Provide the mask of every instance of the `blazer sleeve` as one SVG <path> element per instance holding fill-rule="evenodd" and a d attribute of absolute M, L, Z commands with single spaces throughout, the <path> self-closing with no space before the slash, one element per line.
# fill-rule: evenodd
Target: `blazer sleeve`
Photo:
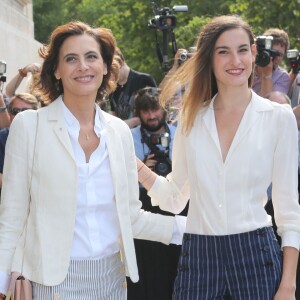
<path fill-rule="evenodd" d="M 169 244 L 172 237 L 175 218 L 170 216 L 165 216 L 148 212 L 141 209 L 142 204 L 139 198 L 139 188 L 138 183 L 136 159 L 133 140 L 129 126 L 123 134 L 123 144 L 126 150 L 123 150 L 127 153 L 125 158 L 127 177 L 128 183 L 129 205 L 129 212 L 133 237 L 139 239 L 143 239 L 161 242 L 165 244 Z"/>
<path fill-rule="evenodd" d="M 36 111 L 28 111 L 17 115 L 14 119 L 11 125 L 6 145 L 3 175 L 3 184 L 1 194 L 0 217 L 0 271 L 10 273 L 13 256 L 21 235 L 24 229 L 29 210 L 30 197 L 29 192 L 30 176 L 32 163 L 33 153 L 30 149 L 33 149 L 35 131 Z M 24 122 L 24 113 L 29 117 L 28 122 Z"/>

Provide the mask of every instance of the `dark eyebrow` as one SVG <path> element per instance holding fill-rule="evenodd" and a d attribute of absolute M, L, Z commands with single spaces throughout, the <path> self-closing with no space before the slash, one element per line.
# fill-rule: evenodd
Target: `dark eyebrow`
<path fill-rule="evenodd" d="M 230 47 L 226 46 L 218 46 L 220 47 L 216 47 L 215 50 L 224 49 L 230 49 Z M 249 47 L 249 44 L 243 44 L 238 47 L 238 48 Z"/>
<path fill-rule="evenodd" d="M 69 56 L 78 56 L 74 53 L 69 53 L 67 54 L 63 57 L 64 59 Z"/>
<path fill-rule="evenodd" d="M 64 57 L 63 59 L 65 59 L 70 56 L 76 56 L 77 58 L 78 54 L 74 53 L 67 53 Z M 96 51 L 89 51 L 83 55 L 86 55 L 84 56 L 92 54 L 98 54 L 96 55 L 100 54 Z"/>
<path fill-rule="evenodd" d="M 85 55 L 94 54 L 100 54 L 96 51 L 87 51 L 89 52 L 85 53 Z"/>

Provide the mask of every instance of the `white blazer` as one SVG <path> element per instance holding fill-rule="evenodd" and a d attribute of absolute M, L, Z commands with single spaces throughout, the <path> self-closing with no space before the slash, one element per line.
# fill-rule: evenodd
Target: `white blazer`
<path fill-rule="evenodd" d="M 19 114 L 12 123 L 6 147 L 6 155 L 3 174 L 3 184 L 0 211 L 0 271 L 9 273 L 14 270 L 20 272 L 23 257 L 23 275 L 34 282 L 46 285 L 56 285 L 62 282 L 67 274 L 70 258 L 75 220 L 77 185 L 77 170 L 67 129 L 64 120 L 62 105 L 60 101 L 55 101 L 48 106 L 36 111 L 29 110 Z M 173 228 L 174 218 L 153 214 L 140 210 L 141 203 L 138 199 L 138 183 L 134 148 L 130 129 L 123 121 L 105 112 L 100 112 L 100 121 L 106 127 L 108 135 L 107 144 L 114 186 L 116 204 L 121 231 L 120 242 L 120 248 L 127 273 L 134 282 L 138 281 L 138 277 L 133 238 L 156 240 L 168 244 L 171 239 Z M 38 122 L 37 136 L 35 130 Z M 26 235 L 26 242 L 24 248 L 24 239 Z"/>

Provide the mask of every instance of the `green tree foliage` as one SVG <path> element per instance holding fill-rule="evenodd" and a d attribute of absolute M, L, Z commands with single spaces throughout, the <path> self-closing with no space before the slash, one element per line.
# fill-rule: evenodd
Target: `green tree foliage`
<path fill-rule="evenodd" d="M 162 32 L 148 28 L 148 21 L 154 17 L 152 1 L 146 0 L 33 0 L 35 31 L 36 39 L 44 43 L 48 41 L 49 35 L 56 26 L 72 20 L 80 20 L 95 26 L 110 28 L 116 38 L 117 42 L 125 57 L 128 64 L 136 70 L 149 73 L 154 76 L 158 83 L 164 75 L 156 53 L 156 42 L 155 33 L 162 47 Z M 300 49 L 299 38 L 298 21 L 300 13 L 298 0 L 283 1 L 279 0 L 260 1 L 254 0 L 179 0 L 157 0 L 158 8 L 167 7 L 171 8 L 175 5 L 188 5 L 189 12 L 175 12 L 177 24 L 174 31 L 178 48 L 187 48 L 193 45 L 200 29 L 211 17 L 222 14 L 235 13 L 242 15 L 252 26 L 256 34 L 260 34 L 268 27 L 279 27 L 285 29 L 291 37 L 291 47 Z M 173 56 L 171 45 L 169 44 L 169 58 L 171 65 Z"/>

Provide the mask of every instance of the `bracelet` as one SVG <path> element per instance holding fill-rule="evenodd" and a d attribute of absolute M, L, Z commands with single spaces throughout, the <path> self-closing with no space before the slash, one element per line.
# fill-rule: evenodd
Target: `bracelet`
<path fill-rule="evenodd" d="M 267 75 L 261 77 L 264 79 L 271 79 L 272 78 L 272 74 Z"/>
<path fill-rule="evenodd" d="M 144 162 L 140 168 L 139 167 L 137 171 L 139 172 L 145 165 Z"/>
<path fill-rule="evenodd" d="M 0 113 L 5 112 L 7 109 L 7 107 L 0 107 Z M 1 294 L 0 293 L 0 295 L 1 295 Z M 1 299 L 1 298 L 0 297 L 0 299 Z"/>
<path fill-rule="evenodd" d="M 150 171 L 148 175 L 143 181 L 141 181 L 139 182 L 143 185 L 151 176 L 152 174 Z"/>
<path fill-rule="evenodd" d="M 24 78 L 25 77 L 27 76 L 27 73 L 24 72 L 23 69 L 19 69 L 18 71 L 20 76 Z"/>

